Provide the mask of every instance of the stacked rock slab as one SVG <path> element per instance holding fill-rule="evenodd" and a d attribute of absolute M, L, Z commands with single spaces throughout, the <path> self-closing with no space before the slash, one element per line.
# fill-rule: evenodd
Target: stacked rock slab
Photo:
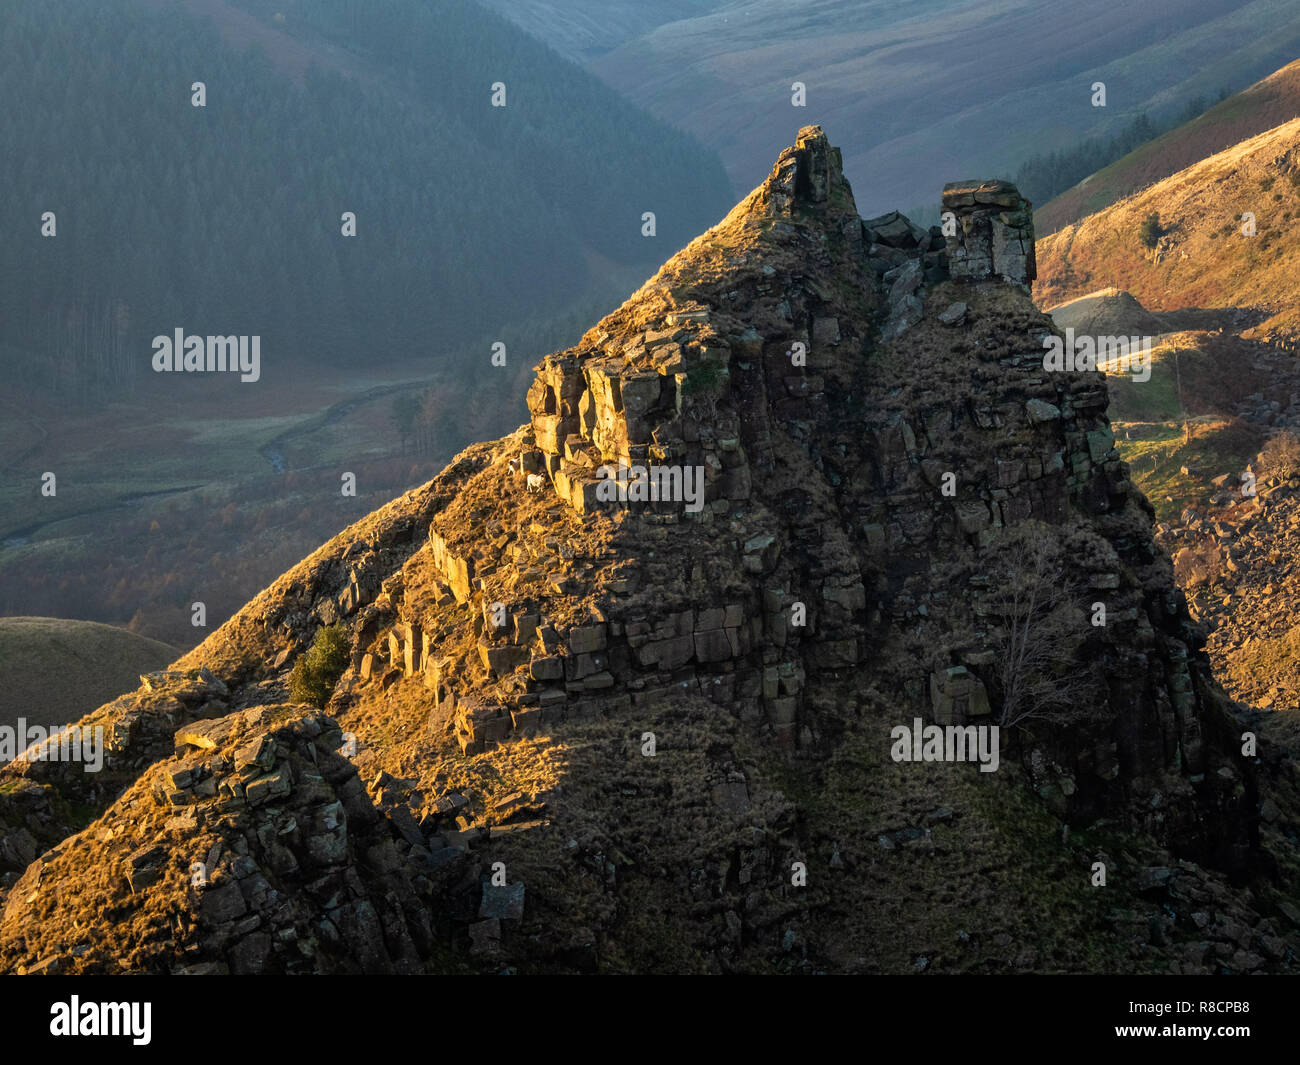
<path fill-rule="evenodd" d="M 174 756 L 150 768 L 102 815 L 97 829 L 74 836 L 30 866 L 9 897 L 3 916 L 9 926 L 27 920 L 47 928 L 34 955 L 12 939 L 3 946 L 26 956 L 22 972 L 120 972 L 121 958 L 114 956 L 116 936 L 95 934 L 73 922 L 47 919 L 76 895 L 90 894 L 134 935 L 133 971 L 176 974 L 420 973 L 432 938 L 428 914 L 412 887 L 409 865 L 429 864 L 428 842 L 417 834 L 414 844 L 371 802 L 352 764 L 335 752 L 343 737 L 334 721 L 298 707 L 260 707 L 182 726 L 174 734 Z M 108 875 L 89 876 L 92 867 Z"/>
<path fill-rule="evenodd" d="M 962 724 L 970 720 L 988 719 L 992 713 L 986 690 L 982 682 L 964 666 L 954 666 L 940 673 L 932 673 L 930 677 L 930 694 L 935 723 L 943 725 Z"/>
<path fill-rule="evenodd" d="M 881 329 L 882 339 L 894 339 L 922 319 L 927 286 L 949 279 L 947 244 L 941 227 L 936 226 L 926 231 L 896 211 L 862 222 L 863 243 L 869 267 L 880 275 L 882 291 L 888 296 L 888 315 Z"/>
<path fill-rule="evenodd" d="M 703 483 L 703 502 L 720 515 L 751 498 L 752 472 L 741 437 L 739 413 L 724 399 L 736 385 L 731 379 L 734 361 L 766 357 L 765 338 L 751 328 L 729 331 L 725 306 L 669 298 L 653 317 L 637 317 L 634 331 L 617 335 L 599 326 L 574 350 L 547 357 L 538 367 L 527 397 L 534 446 L 520 454 L 519 475 L 542 470 L 556 493 L 580 514 L 611 508 L 609 494 L 599 491 L 600 481 L 621 467 L 631 470 L 665 468 L 697 471 Z M 945 243 L 938 227 L 926 231 L 896 212 L 863 222 L 843 205 L 852 202 L 838 148 L 831 147 L 819 127 L 806 127 L 778 159 L 769 180 L 732 215 L 757 208 L 779 229 L 782 219 L 800 220 L 809 209 L 820 214 L 854 254 L 873 286 L 888 294 L 890 313 L 883 335 L 896 336 L 920 319 L 926 284 L 947 278 Z M 789 328 L 782 356 L 810 349 L 832 350 L 849 341 L 835 316 L 813 316 L 801 328 Z M 651 488 L 650 508 L 669 520 L 700 511 Z M 808 396 L 808 374 L 796 372 L 785 375 L 791 396 Z M 789 321 L 788 300 L 777 308 Z"/>
<path fill-rule="evenodd" d="M 955 231 L 948 238 L 949 269 L 953 279 L 980 281 L 996 278 L 1006 282 L 1028 286 L 1036 277 L 1032 205 L 1020 195 L 1015 185 L 1004 181 L 957 181 L 943 186 L 942 210 L 955 216 Z"/>
<path fill-rule="evenodd" d="M 749 490 L 734 417 L 723 415 L 703 424 L 697 410 L 726 385 L 730 345 L 711 329 L 708 309 L 687 307 L 669 311 L 625 339 L 595 338 L 603 346 L 582 352 L 582 357 L 552 356 L 542 362 L 527 396 L 535 447 L 521 452 L 520 476 L 540 470 L 555 493 L 581 515 L 618 501 L 598 488 L 622 467 L 625 478 L 660 469 L 692 471 L 704 488 L 701 503 L 747 499 Z M 662 491 L 654 478 L 648 499 L 656 512 L 666 515 L 700 512 L 677 492 Z"/>

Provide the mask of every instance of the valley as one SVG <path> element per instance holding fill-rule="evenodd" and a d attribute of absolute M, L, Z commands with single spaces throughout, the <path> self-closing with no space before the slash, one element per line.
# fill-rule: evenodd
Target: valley
<path fill-rule="evenodd" d="M 272 372 L 255 386 L 241 386 L 237 377 L 220 390 L 172 375 L 145 378 L 139 391 L 96 411 L 70 413 L 53 404 L 28 403 L 25 424 L 39 428 L 39 444 L 25 431 L 0 461 L 7 470 L 0 505 L 0 569 L 5 575 L 0 607 L 7 614 L 56 613 L 130 627 L 135 631 L 187 648 L 204 635 L 190 625 L 190 603 L 204 601 L 213 625 L 276 575 L 287 562 L 311 550 L 367 509 L 435 472 L 459 441 L 455 435 L 419 454 L 406 450 L 392 420 L 392 396 L 428 390 L 459 409 L 461 424 L 490 423 L 501 415 L 490 398 L 451 400 L 461 388 L 439 376 L 411 379 L 425 367 L 409 364 L 373 369 L 367 380 L 342 371 L 318 372 L 305 381 L 296 372 Z M 345 470 L 358 474 L 357 497 L 341 497 L 338 476 Z M 56 496 L 44 498 L 38 489 L 42 471 L 57 473 Z M 105 474 L 104 459 L 112 455 L 112 473 Z"/>
<path fill-rule="evenodd" d="M 825 0 L 807 4 L 765 0 L 655 5 L 651 10 L 633 0 L 602 5 L 602 34 L 584 44 L 580 25 L 585 5 L 569 0 L 532 0 L 522 5 L 501 1 L 495 7 L 566 54 L 574 55 L 613 88 L 718 148 L 737 192 L 750 187 L 807 114 L 829 127 L 853 129 L 856 143 L 846 147 L 845 165 L 864 215 L 932 206 L 925 191 L 934 174 L 986 173 L 1014 179 L 1018 165 L 1035 153 L 1071 146 L 1084 137 L 1113 133 L 1139 113 L 1166 114 L 1193 99 L 1243 89 L 1293 60 L 1300 49 L 1300 16 L 1286 0 L 1183 0 L 1146 6 L 1106 0 L 1081 8 L 1040 0 L 927 0 L 920 2 Z M 1200 158 L 1197 149 L 1217 150 L 1296 115 L 1284 101 L 1243 125 L 1226 109 L 1212 122 L 1213 135 L 1179 157 L 1167 174 Z M 1106 107 L 1091 106 L 1092 85 L 1100 80 L 1109 87 Z M 806 84 L 807 110 L 791 107 L 792 83 Z"/>

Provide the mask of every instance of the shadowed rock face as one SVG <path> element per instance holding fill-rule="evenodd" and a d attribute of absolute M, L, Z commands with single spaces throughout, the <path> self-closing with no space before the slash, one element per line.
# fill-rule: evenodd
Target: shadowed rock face
<path fill-rule="evenodd" d="M 880 885 L 915 873 L 890 864 L 927 847 L 950 885 L 971 873 L 955 863 L 967 851 L 987 876 L 989 835 L 1030 832 L 1024 824 L 946 837 L 1025 799 L 1056 835 L 1103 819 L 1173 867 L 1178 857 L 1247 878 L 1264 862 L 1253 835 L 1258 786 L 1251 761 L 1238 757 L 1240 727 L 1214 686 L 1166 558 L 1153 546 L 1150 507 L 1129 481 L 1109 434 L 1104 377 L 1043 370 L 1043 339 L 1053 324 L 1033 307 L 1029 207 L 1011 185 L 963 182 L 944 191 L 955 236 L 920 229 L 896 213 L 863 221 L 837 153 L 814 126 L 779 158 L 767 180 L 570 349 L 545 357 L 527 395 L 531 420 L 508 438 L 469 449 L 431 482 L 332 540 L 258 597 L 156 687 L 98 712 L 109 723 L 134 720 L 110 755 L 141 805 L 175 802 L 142 782 L 158 773 L 167 737 L 247 707 L 284 702 L 285 673 L 321 624 L 339 621 L 350 633 L 353 655 L 328 711 L 358 741 L 346 759 L 332 754 L 324 778 L 338 796 L 359 787 L 350 765 L 381 771 L 373 807 L 354 797 L 368 846 L 397 854 L 370 867 L 401 883 L 351 885 L 352 910 L 384 893 L 386 912 L 406 914 L 364 968 L 499 965 L 587 971 L 598 968 L 861 971 L 910 967 L 880 929 L 852 928 L 830 914 L 861 911 Z M 891 730 L 919 719 L 947 726 L 1003 726 L 1000 769 L 935 776 L 927 765 L 900 766 L 890 757 Z M 291 971 L 316 964 L 278 931 L 264 953 L 235 939 L 195 939 L 195 960 L 236 968 L 250 956 Z M 1089 867 L 1100 845 L 1017 852 L 1030 898 Z M 1123 879 L 1114 900 L 1165 891 L 1173 911 L 1198 899 L 1217 875 L 1189 862 L 1170 875 Z M 289 743 L 295 790 L 259 801 L 230 792 L 222 809 L 236 831 L 260 841 L 269 805 L 295 802 L 311 752 Z M 947 968 L 1035 967 L 1008 959 L 995 904 L 980 961 L 948 959 Z M 302 913 L 329 915 L 321 894 L 285 870 L 265 875 Z M 42 962 L 25 946 L 24 902 L 6 916 L 4 957 L 15 968 Z M 790 891 L 791 861 L 815 854 L 831 860 L 805 894 Z M 1070 703 L 1010 729 L 1013 706 L 1033 708 L 1055 686 Z M 68 834 L 53 806 L 32 821 L 42 847 Z M 30 767 L 5 771 L 75 790 L 77 778 Z M 1018 614 L 1016 591 L 1032 586 L 1043 596 L 1030 614 Z M 864 805 L 835 813 L 848 774 Z M 1263 926 L 1233 947 L 1263 960 Z M 1120 957 L 1155 965 L 1111 926 Z M 1091 922 L 1092 893 L 1062 905 Z M 258 863 L 288 862 L 277 850 L 249 852 Z M 0 817 L 19 811 L 18 799 L 0 793 Z M 513 872 L 502 886 L 488 874 L 498 860 Z M 656 914 L 653 949 L 644 945 L 647 913 Z M 1048 966 L 1089 968 L 1091 955 Z"/>
<path fill-rule="evenodd" d="M 1032 214 L 1013 184 L 963 181 L 944 187 L 943 204 L 955 217 L 955 233 L 944 244 L 896 215 L 859 223 L 834 150 L 812 126 L 779 159 L 767 183 L 571 350 L 543 360 L 529 396 L 533 433 L 525 436 L 520 468 L 544 469 L 555 493 L 581 516 L 636 515 L 616 533 L 624 561 L 646 561 L 636 533 L 652 521 L 684 550 L 715 528 L 736 535 L 734 552 L 711 551 L 732 591 L 709 609 L 707 588 L 657 573 L 641 600 L 611 594 L 596 605 L 624 631 L 601 648 L 613 663 L 629 662 L 605 700 L 642 668 L 695 669 L 695 681 L 725 664 L 731 712 L 761 722 L 783 746 L 815 741 L 817 694 L 806 680 L 773 687 L 782 668 L 797 676 L 864 668 L 915 619 L 952 660 L 975 660 L 981 690 L 1000 681 L 977 631 L 990 596 L 979 571 L 1001 532 L 1026 522 L 1046 522 L 1060 542 L 1091 537 L 1097 544 L 1065 567 L 1089 603 L 1103 600 L 1111 620 L 1063 651 L 1103 666 L 1092 698 L 1103 727 L 1082 744 L 1076 731 L 1044 763 L 1040 784 L 1063 815 L 1118 813 L 1133 787 L 1177 793 L 1189 804 L 1181 814 L 1167 805 L 1153 821 L 1200 837 L 1192 777 L 1202 785 L 1208 756 L 1203 732 L 1225 722 L 1215 698 L 1198 692 L 1206 677 L 1182 602 L 1150 538 L 1150 510 L 1129 482 L 1113 448 L 1101 376 L 1044 373 L 1041 337 L 1053 330 L 1026 298 L 1033 271 Z M 691 514 L 682 500 L 600 502 L 600 489 L 613 468 L 665 465 L 702 469 L 706 508 Z M 929 287 L 978 310 L 922 322 Z M 940 560 L 966 563 L 959 586 L 912 576 Z M 891 365 L 873 337 L 881 318 L 899 364 Z M 801 628 L 788 620 L 794 603 L 803 603 L 813 619 Z M 652 608 L 679 598 L 688 620 Z M 546 604 L 529 601 L 518 609 L 534 615 Z"/>

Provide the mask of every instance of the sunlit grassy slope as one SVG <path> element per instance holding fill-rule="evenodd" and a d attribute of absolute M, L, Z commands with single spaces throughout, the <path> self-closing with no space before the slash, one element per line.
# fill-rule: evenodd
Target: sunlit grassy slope
<path fill-rule="evenodd" d="M 0 725 L 12 725 L 18 717 L 43 726 L 68 724 L 120 694 L 138 688 L 140 674 L 163 668 L 179 655 L 172 646 L 114 627 L 93 622 L 37 617 L 0 618 Z"/>

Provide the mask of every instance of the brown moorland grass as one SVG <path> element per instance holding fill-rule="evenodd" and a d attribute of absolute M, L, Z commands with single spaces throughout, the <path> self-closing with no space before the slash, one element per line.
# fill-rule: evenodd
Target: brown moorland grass
<path fill-rule="evenodd" d="M 1043 306 L 1052 306 L 1109 284 L 1130 292 L 1150 311 L 1223 307 L 1254 311 L 1265 320 L 1254 331 L 1262 338 L 1274 333 L 1294 334 L 1300 325 L 1300 305 L 1293 282 L 1300 264 L 1300 243 L 1294 239 L 1294 226 L 1300 219 L 1300 119 L 1295 119 L 1191 166 L 1145 190 L 1036 242 L 1038 274 L 1034 297 Z M 1155 250 L 1144 249 L 1139 237 L 1140 222 L 1153 212 L 1158 213 L 1163 234 Z M 1242 233 L 1246 213 L 1254 216 L 1255 236 Z"/>
<path fill-rule="evenodd" d="M 1286 122 L 1300 113 L 1300 60 L 1296 60 L 1243 91 L 1225 99 L 1201 115 L 1146 143 L 1043 205 L 1035 213 L 1035 225 L 1039 234 L 1044 236 L 1100 210 L 1203 159 Z"/>

